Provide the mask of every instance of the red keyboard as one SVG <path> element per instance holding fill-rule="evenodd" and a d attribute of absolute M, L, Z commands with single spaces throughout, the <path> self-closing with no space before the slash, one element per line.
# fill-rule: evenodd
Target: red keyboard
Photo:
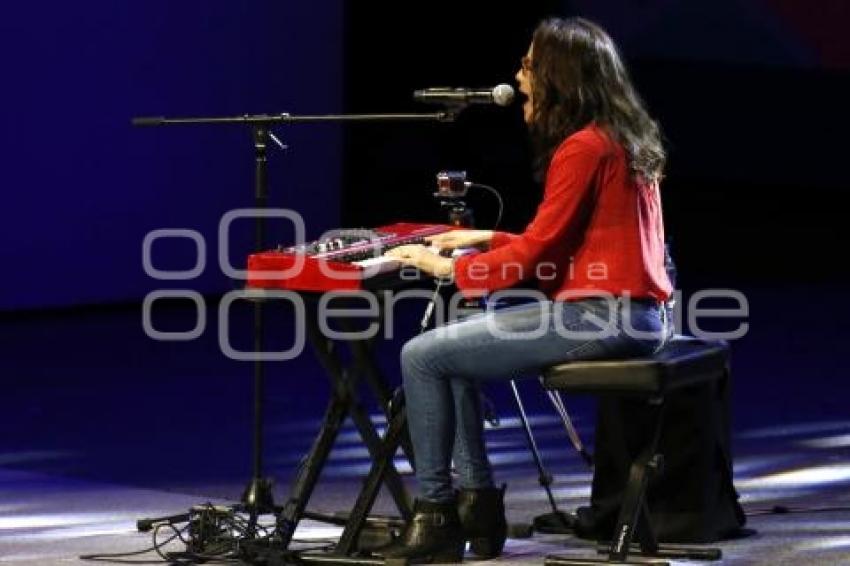
<path fill-rule="evenodd" d="M 424 237 L 460 228 L 448 225 L 397 223 L 372 229 L 337 230 L 323 239 L 286 248 L 252 254 L 248 258 L 247 266 L 248 272 L 247 287 L 252 288 L 324 292 L 329 291 L 391 288 L 403 282 L 401 271 L 403 266 L 399 261 L 381 256 L 384 251 L 401 245 L 425 243 Z"/>

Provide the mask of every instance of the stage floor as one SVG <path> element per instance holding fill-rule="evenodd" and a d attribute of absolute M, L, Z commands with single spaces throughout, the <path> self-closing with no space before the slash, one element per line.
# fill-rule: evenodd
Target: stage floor
<path fill-rule="evenodd" d="M 181 512 L 198 503 L 222 503 L 226 500 L 199 496 L 198 492 L 237 493 L 240 486 L 235 481 L 194 487 L 191 494 L 66 477 L 5 468 L 0 470 L 0 564 L 83 564 L 80 554 L 124 552 L 150 547 L 151 535 L 135 532 L 135 519 Z M 772 429 L 753 429 L 737 434 L 736 483 L 748 512 L 784 505 L 792 508 L 850 505 L 850 464 L 824 450 L 824 443 L 850 434 L 850 421 L 809 423 Z M 721 543 L 725 564 L 789 564 L 804 561 L 810 564 L 850 564 L 850 510 L 750 516 L 748 525 L 758 533 L 748 538 Z M 546 510 L 545 494 L 537 484 L 516 421 L 508 420 L 488 434 L 500 480 L 509 482 L 507 500 L 511 521 L 523 522 Z M 553 440 L 562 435 L 557 421 L 549 415 L 537 415 L 534 420 L 547 462 L 556 473 L 555 492 L 562 509 L 572 509 L 588 500 L 590 473 L 566 448 L 553 448 Z M 335 452 L 321 488 L 316 493 L 310 508 L 330 512 L 348 509 L 359 486 L 359 477 L 367 463 L 352 430 L 345 430 L 340 448 Z M 559 553 L 579 556 L 592 554 L 594 545 L 571 536 L 537 535 L 530 539 L 510 540 L 499 564 L 541 564 L 544 554 Z M 336 536 L 341 529 L 305 520 L 297 531 L 296 538 L 320 541 Z M 378 511 L 393 512 L 389 497 L 382 496 L 377 505 Z M 278 432 L 295 436 L 313 423 Z M 149 561 L 158 559 L 154 553 L 130 558 Z M 281 485 L 276 491 L 280 502 L 285 491 Z M 180 546 L 174 543 L 164 549 L 179 550 Z"/>
<path fill-rule="evenodd" d="M 192 343 L 153 342 L 142 333 L 138 307 L 12 317 L 0 321 L 2 393 L 0 410 L 0 564 L 78 564 L 80 553 L 128 552 L 150 546 L 150 536 L 133 531 L 138 517 L 181 512 L 196 503 L 229 501 L 239 496 L 250 473 L 251 366 L 222 358 L 213 329 Z M 748 292 L 752 307 L 750 335 L 733 345 L 735 481 L 756 536 L 720 543 L 726 564 L 850 564 L 850 438 L 850 413 L 846 409 L 848 371 L 843 357 L 848 334 L 839 317 L 826 317 L 828 292 L 810 292 L 806 309 L 787 310 L 787 289 Z M 327 398 L 328 385 L 313 357 L 307 353 L 294 362 L 270 366 L 266 395 L 265 472 L 276 479 L 275 501 L 284 501 L 292 474 L 310 444 Z M 502 423 L 486 433 L 498 481 L 508 482 L 507 500 L 511 521 L 522 522 L 548 510 L 506 385 L 488 389 Z M 569 446 L 562 428 L 535 382 L 520 385 L 547 467 L 554 473 L 557 500 L 565 511 L 587 503 L 591 473 Z M 370 462 L 354 429 L 345 428 L 310 508 L 330 512 L 349 509 Z M 570 536 L 536 536 L 531 539 L 510 541 L 499 563 L 540 564 L 547 553 L 591 554 L 593 545 Z M 586 399 L 566 399 L 581 435 L 592 446 L 593 405 Z M 397 375 L 398 341 L 382 346 L 381 359 L 389 376 Z M 297 537 L 327 539 L 339 531 L 307 522 Z M 845 510 L 758 515 L 778 504 L 794 509 L 842 506 Z M 392 512 L 388 498 L 379 498 L 377 511 Z M 175 310 L 175 327 L 191 328 Z M 155 561 L 150 553 L 130 560 Z"/>

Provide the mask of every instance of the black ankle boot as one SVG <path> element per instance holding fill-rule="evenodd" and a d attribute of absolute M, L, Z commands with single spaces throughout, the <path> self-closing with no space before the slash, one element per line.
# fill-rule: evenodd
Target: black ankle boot
<path fill-rule="evenodd" d="M 465 542 L 457 511 L 456 502 L 444 503 L 436 503 L 418 499 L 414 506 L 414 516 L 399 540 L 374 552 L 385 558 L 405 558 L 421 563 L 455 563 L 463 561 Z"/>
<path fill-rule="evenodd" d="M 507 523 L 505 517 L 504 499 L 505 485 L 500 488 L 461 489 L 458 494 L 458 513 L 462 526 L 465 539 L 470 541 L 470 549 L 477 556 L 483 558 L 494 558 L 501 554 L 507 535 Z"/>

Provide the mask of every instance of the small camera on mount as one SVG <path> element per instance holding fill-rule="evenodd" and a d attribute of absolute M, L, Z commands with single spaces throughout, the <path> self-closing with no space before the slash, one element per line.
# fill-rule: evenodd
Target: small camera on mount
<path fill-rule="evenodd" d="M 432 194 L 440 200 L 441 207 L 447 210 L 449 223 L 456 226 L 470 227 L 474 225 L 473 212 L 462 199 L 466 196 L 468 189 L 472 186 L 472 182 L 466 180 L 466 171 L 440 171 L 437 175 L 437 192 Z"/>
<path fill-rule="evenodd" d="M 434 196 L 440 198 L 456 199 L 465 197 L 472 182 L 466 181 L 466 171 L 440 171 L 437 175 L 437 191 Z"/>

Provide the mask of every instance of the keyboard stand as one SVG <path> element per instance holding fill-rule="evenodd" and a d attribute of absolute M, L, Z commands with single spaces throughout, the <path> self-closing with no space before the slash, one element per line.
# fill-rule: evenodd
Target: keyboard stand
<path fill-rule="evenodd" d="M 270 544 L 247 549 L 248 559 L 269 565 L 297 563 L 375 565 L 401 562 L 357 556 L 359 539 L 365 527 L 383 528 L 387 530 L 401 528 L 412 515 L 410 502 L 400 476 L 393 463 L 393 457 L 399 446 L 409 445 L 400 393 L 394 400 L 374 359 L 373 348 L 376 338 L 361 340 L 332 340 L 322 334 L 318 321 L 318 295 L 304 293 L 307 336 L 331 382 L 332 392 L 320 429 L 291 487 L 289 497 L 278 512 L 276 536 Z M 373 465 L 349 517 L 332 516 L 307 511 L 307 505 L 345 419 L 350 416 L 369 452 Z M 303 553 L 289 549 L 298 523 L 303 517 L 335 524 L 345 524 L 344 534 L 331 552 Z M 386 434 L 382 440 L 374 428 L 367 412 L 357 398 L 357 388 L 363 378 L 386 411 L 388 425 Z M 369 514 L 382 485 L 386 485 L 400 514 L 400 518 L 370 518 Z M 340 354 L 344 343 L 351 353 L 351 362 L 345 363 Z M 341 320 L 342 331 L 351 332 L 352 328 Z"/>

